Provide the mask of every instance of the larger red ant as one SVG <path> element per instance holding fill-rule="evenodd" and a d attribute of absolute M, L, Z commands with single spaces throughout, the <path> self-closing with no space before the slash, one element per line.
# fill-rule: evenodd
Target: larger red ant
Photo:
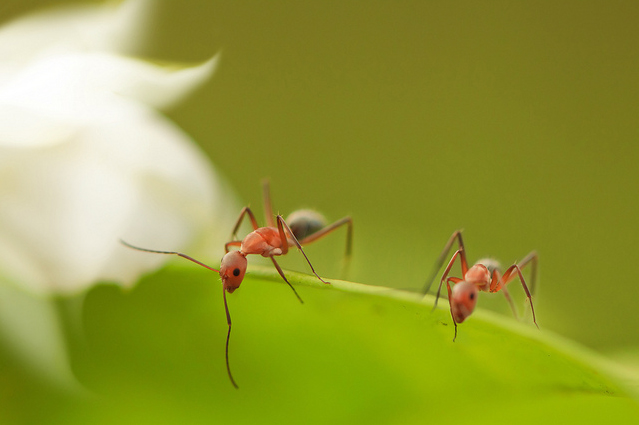
<path fill-rule="evenodd" d="M 456 230 L 452 235 L 438 258 L 431 275 L 426 282 L 423 293 L 428 292 L 437 272 L 441 267 L 454 242 L 458 240 L 458 248 L 451 258 L 440 280 L 433 309 L 436 308 L 443 283 L 446 280 L 450 309 L 455 329 L 454 342 L 457 335 L 457 324 L 463 322 L 473 311 L 477 301 L 478 291 L 495 293 L 501 290 L 504 294 L 516 318 L 517 312 L 513 302 L 506 288 L 507 284 L 517 277 L 519 278 L 531 308 L 534 323 L 539 328 L 536 319 L 531 295 L 521 271 L 526 265 L 531 264 L 531 288 L 534 292 L 536 280 L 538 256 L 535 251 L 530 252 L 523 260 L 509 267 L 502 276 L 499 263 L 491 259 L 482 259 L 469 268 L 460 229 Z M 460 257 L 462 278 L 448 276 L 457 257 Z M 454 285 L 451 291 L 451 281 Z"/>
<path fill-rule="evenodd" d="M 343 225 L 347 225 L 345 264 L 349 262 L 352 249 L 352 219 L 347 216 L 327 226 L 324 217 L 315 211 L 307 210 L 299 210 L 292 213 L 288 218 L 288 224 L 279 213 L 274 220 L 270 197 L 270 185 L 266 179 L 263 183 L 263 197 L 267 227 L 259 227 L 253 213 L 249 207 L 243 207 L 232 233 L 232 240 L 224 245 L 226 253 L 221 261 L 220 269 L 218 270 L 182 253 L 170 251 L 161 251 L 142 248 L 129 244 L 121 239 L 121 243 L 130 248 L 145 252 L 177 255 L 215 272 L 219 273 L 222 281 L 224 303 L 228 327 L 225 352 L 227 372 L 230 380 L 234 387 L 238 388 L 230 369 L 228 352 L 231 329 L 231 319 L 226 298 L 226 292 L 232 293 L 239 287 L 243 280 L 247 266 L 247 255 L 257 254 L 270 258 L 281 277 L 293 291 L 302 304 L 303 301 L 295 289 L 290 283 L 274 257 L 287 254 L 290 247 L 295 246 L 300 250 L 314 275 L 325 284 L 329 283 L 321 278 L 315 271 L 301 246 L 311 243 L 327 235 Z M 236 235 L 245 215 L 249 216 L 253 229 L 243 240 L 238 240 Z M 239 250 L 230 251 L 229 247 L 239 247 Z"/>

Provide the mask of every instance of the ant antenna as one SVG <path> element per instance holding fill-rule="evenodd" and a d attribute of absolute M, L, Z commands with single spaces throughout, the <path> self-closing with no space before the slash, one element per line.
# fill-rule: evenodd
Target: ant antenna
<path fill-rule="evenodd" d="M 120 240 L 121 243 L 126 246 L 133 249 L 146 252 L 164 254 L 170 254 L 177 255 L 215 272 L 219 274 L 219 270 L 211 267 L 185 254 L 179 252 L 167 251 L 163 251 L 153 250 L 142 248 L 132 245 L 121 239 Z"/>
<path fill-rule="evenodd" d="M 130 248 L 141 251 L 153 253 L 177 255 L 193 262 L 219 274 L 219 270 L 213 268 L 189 256 L 182 253 L 171 251 L 166 251 L 152 250 L 138 247 L 130 244 L 121 239 L 120 242 L 124 245 Z M 234 387 L 239 390 L 239 388 L 232 376 L 229 363 L 229 344 L 231 329 L 231 319 L 227 303 L 226 294 L 226 290 L 223 286 L 223 299 L 227 318 L 228 328 L 226 343 L 226 365 L 229 378 Z"/>
<path fill-rule="evenodd" d="M 236 389 L 240 389 L 239 388 L 234 379 L 231 372 L 229 362 L 229 344 L 231 329 L 231 319 L 230 314 L 228 308 L 226 296 L 226 291 L 223 287 L 223 295 L 224 303 L 227 319 L 228 326 L 228 330 L 226 342 L 226 347 L 225 351 L 226 361 L 227 372 L 230 380 L 233 385 Z"/>

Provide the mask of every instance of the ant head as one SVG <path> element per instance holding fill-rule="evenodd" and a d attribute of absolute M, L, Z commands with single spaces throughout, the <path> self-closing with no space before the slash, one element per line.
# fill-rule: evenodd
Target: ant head
<path fill-rule="evenodd" d="M 241 285 L 247 266 L 247 258 L 239 251 L 232 251 L 224 255 L 222 259 L 219 272 L 223 285 L 224 289 L 231 293 Z"/>
<path fill-rule="evenodd" d="M 464 281 L 455 284 L 452 290 L 451 309 L 456 323 L 462 323 L 473 311 L 477 302 L 478 290 L 476 285 L 472 283 Z"/>
<path fill-rule="evenodd" d="M 299 240 L 316 232 L 326 226 L 327 222 L 323 215 L 315 211 L 304 209 L 302 210 L 298 210 L 293 212 L 287 217 L 286 222 L 297 239 Z"/>

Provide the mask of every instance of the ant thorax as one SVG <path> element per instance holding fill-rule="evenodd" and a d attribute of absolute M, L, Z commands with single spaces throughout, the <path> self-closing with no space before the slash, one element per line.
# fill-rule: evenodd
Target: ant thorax
<path fill-rule="evenodd" d="M 313 210 L 304 209 L 292 212 L 287 218 L 286 222 L 297 239 L 300 240 L 312 234 L 325 227 L 327 223 L 327 221 L 323 215 Z"/>
<path fill-rule="evenodd" d="M 262 227 L 250 233 L 242 242 L 240 250 L 244 255 L 253 254 L 258 254 L 265 257 L 282 255 L 282 243 L 278 229 L 271 227 Z"/>
<path fill-rule="evenodd" d="M 464 281 L 471 283 L 477 286 L 481 290 L 486 290 L 490 284 L 491 278 L 491 274 L 487 267 L 483 264 L 478 263 L 469 268 L 464 277 Z"/>

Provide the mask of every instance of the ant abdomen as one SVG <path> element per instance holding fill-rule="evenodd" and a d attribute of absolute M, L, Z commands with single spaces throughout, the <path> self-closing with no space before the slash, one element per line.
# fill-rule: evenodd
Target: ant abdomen
<path fill-rule="evenodd" d="M 493 271 L 496 270 L 501 271 L 502 269 L 501 265 L 497 260 L 490 258 L 482 258 L 475 263 L 477 264 L 481 264 L 485 266 L 488 270 L 491 275 L 492 275 Z"/>
<path fill-rule="evenodd" d="M 326 226 L 327 222 L 324 216 L 313 210 L 303 209 L 305 210 L 298 210 L 291 213 L 288 217 L 286 221 L 291 230 L 297 239 L 300 240 L 318 231 Z"/>

